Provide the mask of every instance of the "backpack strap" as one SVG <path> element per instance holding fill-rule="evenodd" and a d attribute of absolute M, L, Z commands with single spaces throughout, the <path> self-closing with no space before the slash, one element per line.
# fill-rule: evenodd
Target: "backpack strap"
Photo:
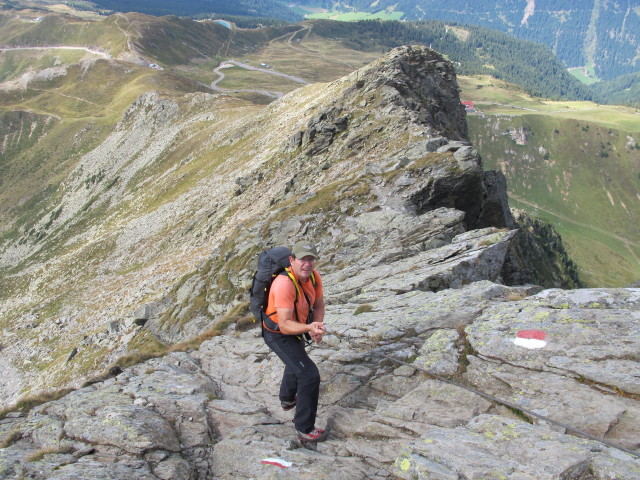
<path fill-rule="evenodd" d="M 287 275 L 294 285 L 295 291 L 294 307 L 293 310 L 296 322 L 299 322 L 296 305 L 301 293 L 304 296 L 309 306 L 309 318 L 307 318 L 307 322 L 312 317 L 313 311 L 313 305 L 311 305 L 310 301 L 303 289 L 301 287 L 295 275 L 288 266 L 280 275 Z M 279 329 L 278 324 L 271 319 L 271 316 L 275 314 L 276 312 L 267 313 L 265 310 L 264 314 L 266 318 L 263 322 L 263 327 L 272 332 L 281 333 Z M 310 277 L 314 289 L 317 285 L 317 282 L 314 269 Z M 306 337 L 309 334 L 305 334 Z"/>
<path fill-rule="evenodd" d="M 294 285 L 296 290 L 296 294 L 294 302 L 294 306 L 300 296 L 300 293 L 302 293 L 307 301 L 311 313 L 314 307 L 310 303 L 309 299 L 304 291 L 301 287 L 296 277 L 289 266 L 285 270 L 286 275 L 290 278 Z M 315 274 L 315 270 L 313 270 L 310 277 L 314 290 L 317 284 Z"/>
<path fill-rule="evenodd" d="M 294 303 L 294 307 L 299 297 L 302 290 L 298 281 L 294 274 L 288 266 L 285 270 L 286 275 L 288 276 L 293 283 L 295 288 L 296 292 Z"/>

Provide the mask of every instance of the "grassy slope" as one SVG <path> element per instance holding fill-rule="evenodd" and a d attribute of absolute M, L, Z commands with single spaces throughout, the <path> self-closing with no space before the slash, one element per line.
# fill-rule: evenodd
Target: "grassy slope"
<path fill-rule="evenodd" d="M 529 98 L 517 90 L 486 79 L 461 79 L 464 99 L 475 101 L 477 107 L 486 116 L 472 115 L 468 117 L 472 140 L 482 155 L 486 168 L 502 170 L 507 177 L 511 205 L 529 211 L 553 223 L 561 234 L 569 251 L 578 264 L 583 281 L 592 286 L 624 286 L 640 278 L 640 224 L 635 213 L 640 210 L 640 151 L 634 145 L 640 141 L 640 123 L 634 111 L 623 107 L 601 106 L 584 102 L 549 102 Z M 528 138 L 526 145 L 518 145 L 509 133 L 513 130 L 525 130 Z"/>
<path fill-rule="evenodd" d="M 331 81 L 347 74 L 366 65 L 381 56 L 382 52 L 359 52 L 345 47 L 338 41 L 319 37 L 314 34 L 313 25 L 309 24 L 290 34 L 284 35 L 270 41 L 262 48 L 254 52 L 250 52 L 245 57 L 255 64 L 264 62 L 273 66 L 275 70 L 302 78 L 312 83 Z M 252 83 L 248 78 L 247 87 Z M 219 86 L 225 87 L 224 83 Z"/>
<path fill-rule="evenodd" d="M 24 73 L 58 66 L 66 69 L 66 75 L 31 82 L 28 89 L 7 90 L 0 94 L 0 134 L 5 145 L 0 152 L 0 213 L 5 220 L 0 227 L 0 239 L 16 238 L 28 232 L 59 196 L 58 187 L 82 156 L 103 141 L 129 106 L 141 93 L 152 90 L 179 94 L 207 89 L 187 78 L 168 71 L 159 71 L 122 62 L 106 60 L 82 50 L 51 49 L 47 50 L 15 50 L 0 53 L 0 74 L 5 81 L 15 80 Z M 6 43 L 22 44 L 26 42 L 71 46 L 94 46 L 93 41 L 115 46 L 111 53 L 118 53 L 127 42 L 125 34 L 120 25 L 130 27 L 125 17 L 110 17 L 92 24 L 76 21 L 69 23 L 59 17 L 51 16 L 38 23 L 5 20 L 0 36 Z M 50 30 L 41 28 L 46 22 L 55 26 Z"/>
<path fill-rule="evenodd" d="M 4 305 L 0 328 L 9 326 L 12 319 L 36 310 L 43 321 L 73 310 L 88 311 L 95 298 L 86 297 L 84 286 L 95 281 L 96 269 L 115 249 L 115 241 L 109 232 L 124 228 L 118 222 L 137 215 L 156 211 L 179 195 L 189 190 L 217 165 L 216 154 L 195 155 L 214 138 L 224 138 L 224 133 L 215 132 L 234 120 L 235 99 L 224 99 L 224 121 L 192 126 L 193 137 L 181 138 L 156 162 L 129 182 L 130 200 L 111 205 L 107 203 L 82 210 L 70 224 L 48 228 L 42 224 L 57 216 L 55 208 L 62 196 L 70 174 L 84 155 L 102 143 L 132 103 L 143 93 L 153 90 L 182 102 L 186 93 L 209 91 L 203 84 L 213 80 L 212 70 L 219 60 L 212 55 L 222 49 L 229 38 L 212 35 L 204 38 L 207 47 L 196 53 L 193 41 L 204 41 L 188 34 L 186 24 L 176 19 L 163 19 L 154 25 L 168 35 L 142 38 L 145 29 L 153 29 L 154 19 L 138 15 L 103 18 L 93 26 L 120 47 L 138 41 L 138 50 L 151 62 L 161 62 L 149 54 L 155 48 L 162 50 L 166 68 L 161 71 L 124 61 L 108 60 L 82 50 L 16 50 L 0 54 L 0 69 L 6 81 L 14 81 L 25 73 L 57 66 L 66 69 L 65 75 L 32 81 L 28 88 L 7 90 L 0 93 L 0 215 L 0 245 L 27 242 L 42 248 L 15 268 L 4 270 L 0 276 L 0 300 Z M 82 22 L 75 21 L 61 27 L 54 18 L 55 28 L 44 32 L 38 23 L 5 21 L 8 31 L 0 29 L 0 35 L 6 44 L 19 45 L 26 41 L 41 44 L 93 47 L 97 32 L 83 38 Z M 36 375 L 44 369 L 57 372 L 55 383 L 65 383 L 72 376 L 82 377 L 84 371 L 96 368 L 88 346 L 85 355 L 69 369 L 64 367 L 65 349 L 54 348 L 59 357 L 43 353 L 29 364 Z M 131 280 L 145 264 L 145 259 L 119 268 L 115 280 L 98 288 L 104 297 L 117 296 L 129 289 Z M 267 42 L 270 35 L 279 36 L 282 31 L 241 34 L 231 44 L 244 51 Z M 110 188 L 118 179 L 87 178 L 96 191 Z M 5 302 L 37 290 L 33 304 Z M 188 262 L 176 257 L 175 262 L 160 269 L 185 269 Z M 159 243 L 171 236 L 172 232 L 160 231 L 153 240 Z M 202 33 L 220 32 L 217 27 L 197 24 Z M 166 175 L 180 163 L 181 176 Z M 86 326 L 89 334 L 102 325 L 91 323 Z M 158 256 L 163 249 L 147 248 L 147 253 Z M 164 48 L 161 42 L 176 42 L 172 49 Z M 107 353 L 95 350 L 95 359 Z M 242 108 L 255 108 L 250 104 L 242 104 Z M 95 237 L 95 228 L 104 234 Z M 120 54 L 118 47 L 109 53 Z"/>
<path fill-rule="evenodd" d="M 69 24 L 56 17 L 37 24 L 6 19 L 0 37 L 17 44 L 42 35 L 41 43 L 75 43 L 79 45 L 106 42 L 115 54 L 125 48 L 127 30 L 129 38 L 148 59 L 165 65 L 163 74 L 145 69 L 135 69 L 126 75 L 100 61 L 89 71 L 96 76 L 75 82 L 83 74 L 71 67 L 69 77 L 21 94 L 20 99 L 2 96 L 3 111 L 22 109 L 62 118 L 49 138 L 61 138 L 62 142 L 48 140 L 14 158 L 11 173 L 3 178 L 18 178 L 10 194 L 0 186 L 2 205 L 22 205 L 16 214 L 24 220 L 46 204 L 49 193 L 82 153 L 99 143 L 129 103 L 141 92 L 165 83 L 164 88 L 190 90 L 195 86 L 170 74 L 171 70 L 206 86 L 215 78 L 211 71 L 223 57 L 249 60 L 252 64 L 269 63 L 276 70 L 303 78 L 310 82 L 331 81 L 376 59 L 382 52 L 358 52 L 345 47 L 337 40 L 321 38 L 314 34 L 313 23 L 297 26 L 231 33 L 218 25 L 198 24 L 170 17 L 158 19 L 132 13 L 126 16 L 114 16 L 98 21 L 92 29 L 87 28 L 87 22 L 77 20 Z M 594 228 L 611 231 L 613 222 L 623 226 L 614 228 L 615 234 L 624 239 L 634 239 L 634 222 L 624 220 L 622 203 L 631 213 L 637 199 L 632 196 L 638 177 L 634 169 L 638 151 L 625 147 L 626 134 L 633 135 L 638 121 L 631 111 L 576 102 L 549 102 L 528 97 L 519 90 L 496 80 L 480 79 L 460 79 L 464 98 L 479 101 L 482 111 L 491 115 L 515 115 L 524 120 L 536 133 L 536 140 L 546 132 L 543 144 L 520 147 L 504 136 L 498 136 L 500 142 L 476 141 L 488 167 L 510 164 L 506 171 L 514 205 L 534 209 L 523 202 L 537 205 L 540 215 L 552 221 L 564 236 L 588 283 L 607 285 L 624 284 L 640 276 L 636 265 L 634 246 L 612 238 L 600 238 L 597 243 L 606 255 L 594 252 Z M 35 65 L 45 68 L 59 62 L 71 64 L 81 59 L 79 51 L 14 52 L 1 55 L 0 74 L 8 78 Z M 234 68 L 225 71 L 226 79 L 218 85 L 223 88 L 259 88 L 287 92 L 299 86 L 291 81 Z M 545 158 L 535 148 L 547 149 L 556 166 L 535 172 L 518 167 L 518 155 Z M 610 188 L 599 195 L 583 195 L 581 185 L 597 185 L 597 178 L 606 179 Z M 564 169 L 569 172 L 573 187 L 567 199 L 555 178 L 565 178 Z M 588 153 L 579 169 L 571 158 L 575 152 Z M 47 176 L 47 181 L 25 202 L 35 178 L 41 183 Z M 574 204 L 590 205 L 595 199 L 605 207 L 591 207 L 588 215 Z M 625 193 L 612 206 L 606 192 L 615 195 L 618 190 Z M 471 119 L 472 132 L 477 136 L 483 124 Z M 586 215 L 594 220 L 587 222 L 592 230 L 577 225 Z M 253 94 L 243 94 L 245 98 L 264 103 L 265 99 Z M 93 81 L 101 78 L 107 81 L 102 88 L 93 88 Z M 55 169 L 43 158 L 57 158 Z M 593 176 L 582 173 L 586 166 L 594 170 Z M 627 184 L 616 184 L 617 177 L 627 179 Z M 9 164 L 5 161 L 0 167 L 6 173 Z M 46 21 L 55 27 L 43 31 Z M 82 142 L 73 141 L 82 130 Z M 582 131 L 588 125 L 594 125 L 590 132 Z M 205 47 L 197 48 L 203 37 Z M 86 134 L 87 120 L 91 134 Z M 555 130 L 562 135 L 548 135 Z M 617 167 L 619 161 L 629 165 Z M 611 138 L 608 129 L 616 131 Z"/>
<path fill-rule="evenodd" d="M 117 27 L 118 17 L 114 16 L 98 21 L 90 21 L 68 16 L 54 15 L 45 15 L 40 22 L 35 22 L 13 17 L 4 21 L 0 33 L 0 43 L 4 46 L 50 46 L 59 45 L 93 47 L 102 49 L 115 57 L 126 47 L 126 38 Z"/>

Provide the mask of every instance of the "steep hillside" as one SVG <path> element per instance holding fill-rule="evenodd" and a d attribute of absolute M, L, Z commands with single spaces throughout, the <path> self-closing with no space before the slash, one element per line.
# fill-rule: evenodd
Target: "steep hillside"
<path fill-rule="evenodd" d="M 594 98 L 600 103 L 627 105 L 634 107 L 637 110 L 640 106 L 640 72 L 621 76 L 607 82 L 598 82 L 591 87 L 594 91 Z"/>
<path fill-rule="evenodd" d="M 188 339 L 237 303 L 250 272 L 249 261 L 264 244 L 286 240 L 260 222 L 269 211 L 273 225 L 295 216 L 304 226 L 314 213 L 320 221 L 304 227 L 308 233 L 335 231 L 340 213 L 332 209 L 335 198 L 341 198 L 350 216 L 365 209 L 393 207 L 421 214 L 438 207 L 455 207 L 465 212 L 465 227 L 493 225 L 508 225 L 508 221 L 481 207 L 487 201 L 478 162 L 465 147 L 457 158 L 444 145 L 467 138 L 463 112 L 456 90 L 429 91 L 435 98 L 433 105 L 423 103 L 413 87 L 400 86 L 401 97 L 388 96 L 384 82 L 397 82 L 382 75 L 367 89 L 354 79 L 363 74 L 355 73 L 348 80 L 304 88 L 268 108 L 229 97 L 207 94 L 176 95 L 171 91 L 143 93 L 124 113 L 113 130 L 92 150 L 61 165 L 58 182 L 39 187 L 43 193 L 24 204 L 14 188 L 5 187 L 11 221 L 4 237 L 0 260 L 3 269 L 3 325 L 10 326 L 25 363 L 12 366 L 10 393 L 31 387 L 74 382 L 127 352 L 151 348 L 157 340 L 142 336 L 131 346 L 103 337 L 105 322 L 124 319 L 141 305 L 150 301 L 161 317 L 158 330 L 180 331 L 171 341 Z M 406 203 L 392 197 L 394 182 L 402 182 L 404 168 L 410 177 L 428 169 L 443 182 L 430 183 L 426 191 L 416 186 Z M 450 66 L 437 60 L 429 60 L 442 71 L 442 83 L 454 77 Z M 380 170 L 363 171 L 373 156 L 388 158 Z M 388 116 L 399 108 L 396 103 L 407 107 L 398 111 L 397 128 L 388 128 Z M 391 167 L 403 158 L 414 161 L 395 173 Z M 340 249 L 340 244 L 326 238 L 327 252 Z M 470 190 L 463 196 L 452 196 L 453 186 Z M 73 363 L 64 361 L 70 352 L 82 350 Z M 210 279 L 194 274 L 196 267 L 214 276 Z M 381 183 L 391 182 L 391 192 L 382 194 Z M 461 171 L 459 180 L 448 180 L 446 174 Z M 61 325 L 61 332 L 51 332 L 52 320 Z M 30 181 L 38 185 L 38 171 Z"/>
<path fill-rule="evenodd" d="M 511 34 L 519 38 L 546 45 L 569 67 L 587 66 L 593 68 L 599 78 L 608 79 L 638 71 L 637 55 L 640 42 L 637 33 L 640 29 L 640 10 L 635 2 L 613 2 L 585 1 L 577 3 L 569 0 L 539 0 L 515 3 L 507 0 L 493 1 L 484 0 L 472 2 L 463 1 L 441 2 L 434 0 L 407 1 L 381 0 L 373 3 L 363 0 L 353 0 L 347 3 L 341 2 L 304 2 L 310 5 L 321 3 L 323 7 L 336 10 L 374 12 L 385 11 L 401 13 L 403 20 L 426 20 L 437 19 L 472 25 L 479 25 Z"/>
<path fill-rule="evenodd" d="M 241 237 L 237 225 L 245 231 L 272 205 L 277 205 L 276 223 L 286 217 L 321 212 L 326 221 L 317 227 L 321 232 L 332 231 L 336 213 L 326 213 L 336 198 L 373 208 L 379 187 L 351 175 L 385 150 L 395 160 L 402 146 L 424 137 L 423 126 L 384 133 L 385 141 L 378 138 L 389 120 L 375 109 L 393 108 L 378 98 L 386 86 L 356 107 L 313 107 L 332 96 L 340 82 L 326 87 L 310 86 L 269 107 L 227 96 L 214 95 L 202 82 L 187 79 L 206 75 L 208 54 L 163 70 L 149 67 L 157 44 L 149 31 L 175 28 L 182 59 L 193 59 L 196 37 L 188 36 L 188 23 L 165 17 L 155 24 L 150 16 L 130 15 L 101 19 L 98 30 L 112 26 L 121 36 L 116 45 L 126 45 L 118 60 L 103 57 L 104 52 L 62 48 L 3 52 L 7 67 L 19 58 L 22 65 L 37 64 L 42 70 L 30 71 L 24 66 L 21 76 L 14 75 L 4 83 L 3 142 L 1 204 L 2 323 L 25 333 L 25 344 L 15 343 L 25 357 L 24 364 L 8 366 L 17 379 L 7 389 L 14 400 L 28 375 L 36 390 L 46 385 L 64 385 L 96 372 L 126 353 L 163 351 L 167 346 L 151 335 L 142 335 L 131 345 L 103 336 L 105 325 L 128 318 L 142 304 L 160 320 L 154 331 L 167 344 L 196 335 L 217 316 L 225 314 L 243 294 L 243 280 L 229 278 L 238 269 L 249 275 L 246 261 L 271 238 L 268 231 L 250 229 L 254 238 L 245 240 L 246 252 L 228 239 Z M 253 62 L 273 55 L 285 70 L 293 66 L 328 80 L 351 71 L 358 55 L 338 44 L 331 51 L 354 57 L 327 58 L 308 28 L 293 33 L 286 29 L 250 33 L 264 37 L 266 48 L 249 51 Z M 506 280 L 554 285 L 578 285 L 572 265 L 560 256 L 529 267 L 515 251 L 502 272 Z M 510 224 L 503 216 L 479 221 L 479 199 L 450 198 L 440 186 L 429 194 L 436 206 L 459 208 L 467 213 L 466 227 Z M 393 100 L 418 109 L 417 117 L 453 140 L 464 140 L 467 135 L 461 112 L 454 121 L 441 124 L 438 111 L 420 110 L 419 98 Z M 318 184 L 282 177 L 280 167 L 302 144 L 309 154 L 296 160 Z M 225 272 L 213 281 L 193 273 L 196 266 L 210 273 Z M 450 112 L 460 111 L 457 94 L 446 99 Z M 422 193 L 415 193 L 413 210 L 424 213 Z M 66 356 L 85 347 L 86 352 L 68 366 Z M 51 320 L 66 326 L 58 333 L 50 332 Z M 226 37 L 215 47 L 211 36 L 209 55 L 225 44 Z M 229 255 L 246 263 L 224 264 Z M 77 23 L 70 26 L 71 38 L 77 38 Z M 406 159 L 420 155 L 410 147 Z M 220 30 L 204 26 L 203 32 L 216 33 Z M 437 142 L 426 146 L 427 152 L 437 147 Z M 333 144 L 337 134 L 345 143 Z M 306 201 L 293 200 L 294 192 Z M 486 187 L 475 186 L 476 195 Z M 221 252 L 213 261 L 211 251 Z"/>
<path fill-rule="evenodd" d="M 229 29 L 215 22 L 195 22 L 189 19 L 174 17 L 155 17 L 143 15 L 127 15 L 127 30 L 134 33 L 130 33 L 131 48 L 151 58 L 164 67 L 179 65 L 199 64 L 216 59 L 240 57 L 265 46 L 270 40 L 299 30 L 299 26 L 271 27 L 256 29 Z"/>
<path fill-rule="evenodd" d="M 190 0 L 184 1 L 166 0 L 161 3 L 151 0 L 137 0 L 133 6 L 130 2 L 119 0 L 96 0 L 90 3 L 97 8 L 107 10 L 111 13 L 118 12 L 130 12 L 134 11 L 156 16 L 169 15 L 189 16 L 208 15 L 243 16 L 275 17 L 284 19 L 288 21 L 299 21 L 303 18 L 294 12 L 290 7 L 276 0 L 238 0 L 231 2 L 220 0 Z"/>
<path fill-rule="evenodd" d="M 622 286 L 630 284 L 640 277 L 640 246 L 637 241 L 640 226 L 634 213 L 640 206 L 640 151 L 637 147 L 640 136 L 635 111 L 623 108 L 613 109 L 592 104 L 568 104 L 531 100 L 513 90 L 502 89 L 496 85 L 476 79 L 468 82 L 467 99 L 473 99 L 477 112 L 468 117 L 471 135 L 487 166 L 501 170 L 507 178 L 509 194 L 512 205 L 530 212 L 554 224 L 562 236 L 572 257 L 577 263 L 583 280 L 589 285 L 603 285 Z M 474 86 L 484 84 L 488 87 L 479 89 Z"/>
<path fill-rule="evenodd" d="M 531 94 L 538 96 L 571 99 L 590 99 L 592 94 L 588 89 L 567 72 L 560 60 L 545 46 L 529 41 L 519 40 L 510 35 L 486 28 L 456 23 L 437 21 L 415 22 L 397 22 L 365 21 L 353 23 L 320 20 L 307 23 L 312 26 L 312 33 L 328 39 L 337 40 L 350 48 L 363 51 L 384 50 L 406 44 L 420 44 L 428 46 L 444 54 L 457 65 L 457 71 L 463 75 L 475 75 L 486 74 L 521 86 Z"/>

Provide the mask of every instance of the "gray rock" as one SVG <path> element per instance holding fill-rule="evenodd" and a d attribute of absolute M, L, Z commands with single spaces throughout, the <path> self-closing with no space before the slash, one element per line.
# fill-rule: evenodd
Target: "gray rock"
<path fill-rule="evenodd" d="M 126 464 L 114 463 L 106 463 L 87 460 L 76 463 L 62 466 L 54 472 L 47 478 L 51 480 L 75 480 L 82 479 L 103 480 L 130 480 L 134 478 L 141 480 L 157 480 L 158 477 L 154 475 L 146 468 L 142 468 L 138 465 L 132 467 Z"/>
<path fill-rule="evenodd" d="M 415 365 L 430 373 L 441 375 L 454 375 L 460 366 L 459 363 L 459 350 L 458 343 L 460 336 L 456 330 L 448 330 L 442 329 L 437 331 L 423 344 L 418 353 L 419 355 L 414 362 Z"/>
<path fill-rule="evenodd" d="M 419 434 L 429 425 L 436 425 L 446 427 L 453 427 L 464 424 L 476 416 L 489 410 L 491 404 L 482 398 L 471 395 L 456 386 L 436 381 L 427 381 L 398 400 L 389 404 L 381 404 L 376 410 L 376 421 L 394 426 L 399 429 L 409 430 Z"/>
<path fill-rule="evenodd" d="M 630 367 L 637 362 L 640 349 L 640 311 L 637 307 L 640 291 L 620 289 L 574 290 L 566 293 L 558 291 L 547 291 L 506 308 L 497 306 L 487 311 L 478 322 L 467 330 L 468 338 L 474 349 L 481 355 L 493 358 L 499 358 L 512 364 L 530 369 L 565 372 L 572 376 L 581 377 L 606 385 L 610 385 L 630 393 L 640 393 L 640 378 Z M 546 344 L 543 348 L 531 350 L 517 346 L 514 342 L 519 331 L 534 330 L 543 332 Z"/>
<path fill-rule="evenodd" d="M 604 450 L 597 444 L 543 430 L 522 422 L 489 415 L 482 415 L 469 422 L 467 426 L 448 429 L 433 427 L 426 431 L 421 439 L 410 446 L 408 451 L 396 460 L 394 473 L 401 478 L 410 479 L 420 476 L 428 478 L 485 478 L 534 479 L 584 479 L 592 465 L 599 463 L 599 452 Z M 612 469 L 600 478 L 640 478 L 638 472 L 628 466 L 634 461 L 627 455 L 625 461 L 611 463 Z"/>
<path fill-rule="evenodd" d="M 68 437 L 88 443 L 99 445 L 109 445 L 120 448 L 127 452 L 134 454 L 141 454 L 151 449 L 160 448 L 171 451 L 180 451 L 180 445 L 175 432 L 171 426 L 163 417 L 148 409 L 135 405 L 123 405 L 119 406 L 106 406 L 97 410 L 92 417 L 81 416 L 70 419 L 65 424 L 64 430 Z"/>
<path fill-rule="evenodd" d="M 167 458 L 162 460 L 154 467 L 152 469 L 153 474 L 158 478 L 162 480 L 191 479 L 194 472 L 194 466 L 177 454 L 173 454 Z"/>

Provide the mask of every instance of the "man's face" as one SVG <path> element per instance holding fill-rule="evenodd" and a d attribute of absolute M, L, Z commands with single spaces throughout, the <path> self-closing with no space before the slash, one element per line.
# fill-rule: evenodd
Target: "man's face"
<path fill-rule="evenodd" d="M 316 259 L 312 256 L 306 256 L 301 258 L 297 258 L 291 257 L 290 262 L 294 272 L 301 281 L 305 281 L 309 279 L 313 271 Z"/>

